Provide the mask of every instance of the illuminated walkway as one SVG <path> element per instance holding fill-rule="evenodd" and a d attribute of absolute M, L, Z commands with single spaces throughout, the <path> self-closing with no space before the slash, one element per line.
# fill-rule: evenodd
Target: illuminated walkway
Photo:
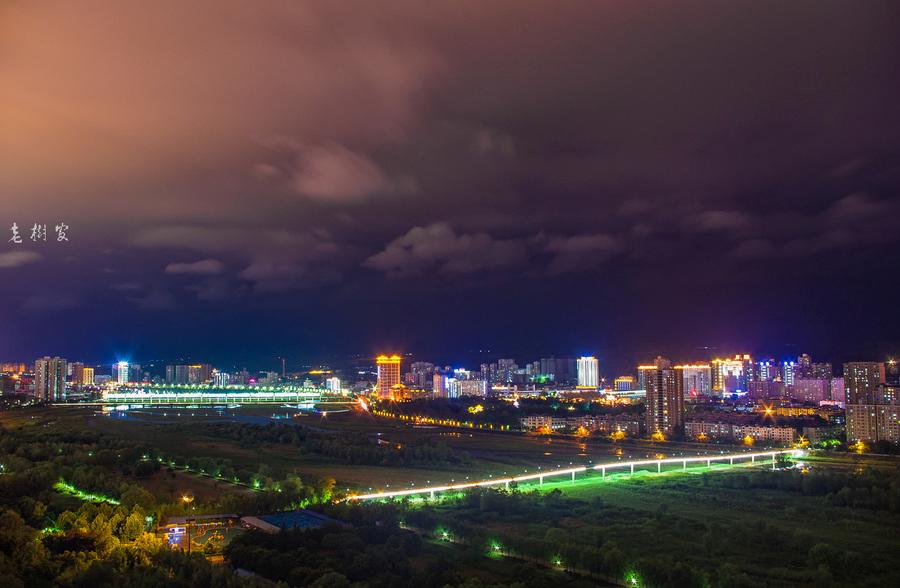
<path fill-rule="evenodd" d="M 636 468 L 656 467 L 656 474 L 663 474 L 663 466 L 678 465 L 680 470 L 687 470 L 690 464 L 700 464 L 710 468 L 714 465 L 733 467 L 744 466 L 758 462 L 765 463 L 768 459 L 774 469 L 778 454 L 796 458 L 803 454 L 802 450 L 788 449 L 753 453 L 713 454 L 694 457 L 683 457 L 614 462 L 589 466 L 580 466 L 539 472 L 525 475 L 457 484 L 429 486 L 393 491 L 347 496 L 346 501 L 387 499 L 426 494 L 433 499 L 437 494 L 458 491 L 478 487 L 503 486 L 508 489 L 511 483 L 533 482 L 537 481 L 541 486 L 548 479 L 568 476 L 574 484 L 577 474 L 585 474 L 589 472 L 600 472 L 601 477 L 606 477 L 607 472 L 626 470 L 633 475 Z M 667 472 L 675 471 L 670 468 Z"/>

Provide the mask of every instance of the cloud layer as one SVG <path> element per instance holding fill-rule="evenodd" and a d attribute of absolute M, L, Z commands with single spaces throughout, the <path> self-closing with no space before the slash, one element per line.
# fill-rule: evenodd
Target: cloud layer
<path fill-rule="evenodd" d="M 502 317 L 494 292 L 528 293 L 531 307 L 589 306 L 616 293 L 597 316 L 639 316 L 647 306 L 677 306 L 687 315 L 744 300 L 749 305 L 755 284 L 780 283 L 780 292 L 806 292 L 801 282 L 830 283 L 808 324 L 869 293 L 872 276 L 894 276 L 899 265 L 900 88 L 897 84 L 900 18 L 894 2 L 868 2 L 865 9 L 841 1 L 730 3 L 711 0 L 565 3 L 526 0 L 343 2 L 274 0 L 262 3 L 227 0 L 138 4 L 85 0 L 75 3 L 8 2 L 2 10 L 0 125 L 0 205 L 6 224 L 67 223 L 71 242 L 0 249 L 0 271 L 17 276 L 0 295 L 0 308 L 79 308 L 96 320 L 113 310 L 196 320 L 205 313 L 277 310 L 287 324 L 320 331 L 337 321 L 380 333 L 376 310 L 395 301 L 428 301 L 456 286 L 470 288 L 466 302 Z M 658 284 L 691 284 L 665 294 Z M 65 300 L 47 297 L 65 283 Z"/>

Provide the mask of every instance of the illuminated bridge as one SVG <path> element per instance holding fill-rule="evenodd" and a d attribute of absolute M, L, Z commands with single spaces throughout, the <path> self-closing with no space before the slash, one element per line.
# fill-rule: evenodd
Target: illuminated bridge
<path fill-rule="evenodd" d="M 250 386 L 228 385 L 221 386 L 203 385 L 167 385 L 139 384 L 119 386 L 115 391 L 103 393 L 102 402 L 106 404 L 123 405 L 163 405 L 167 406 L 188 405 L 237 405 L 260 404 L 289 404 L 310 405 L 331 402 L 348 403 L 349 399 L 337 397 L 323 398 L 321 389 L 299 386 Z"/>
<path fill-rule="evenodd" d="M 630 461 L 621 461 L 589 466 L 579 466 L 511 477 L 456 484 L 424 487 L 385 492 L 348 496 L 346 501 L 387 499 L 426 494 L 433 500 L 437 494 L 465 490 L 469 488 L 503 486 L 508 489 L 512 483 L 537 483 L 542 486 L 545 479 L 550 479 L 571 477 L 572 482 L 576 482 L 576 475 L 591 472 L 600 472 L 601 477 L 605 478 L 608 472 L 618 473 L 624 470 L 633 476 L 636 468 L 649 468 L 652 473 L 662 474 L 664 466 L 672 466 L 665 471 L 687 470 L 689 466 L 712 467 L 713 464 L 734 467 L 770 462 L 774 469 L 777 456 L 798 457 L 803 455 L 803 451 L 795 449 L 751 453 L 713 454 L 694 457 L 665 458 Z"/>

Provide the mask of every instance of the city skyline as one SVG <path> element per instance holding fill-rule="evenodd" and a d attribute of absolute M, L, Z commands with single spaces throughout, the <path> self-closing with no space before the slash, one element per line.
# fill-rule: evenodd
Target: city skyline
<path fill-rule="evenodd" d="M 900 2 L 828 0 L 566 0 L 195 0 L 42 2 L 7 0 L 0 9 L 0 481 L 0 582 L 3 586 L 418 588 L 900 586 L 900 311 Z"/>
<path fill-rule="evenodd" d="M 108 368 L 114 380 L 123 369 L 128 380 L 129 369 L 141 372 L 143 365 L 168 381 L 198 382 L 208 380 L 212 371 L 223 368 L 277 374 L 283 378 L 286 373 L 294 375 L 310 372 L 318 375 L 330 373 L 331 368 L 352 370 L 368 365 L 375 369 L 382 365 L 408 366 L 414 374 L 418 366 L 448 370 L 468 370 L 480 366 L 483 371 L 488 365 L 501 372 L 534 367 L 534 373 L 548 373 L 548 362 L 566 362 L 566 367 L 559 368 L 581 388 L 595 388 L 599 377 L 611 384 L 616 375 L 632 375 L 662 359 L 670 360 L 659 354 L 651 363 L 646 355 L 641 361 L 623 366 L 613 365 L 596 357 L 573 354 L 540 354 L 529 357 L 506 357 L 501 353 L 479 351 L 477 362 L 458 362 L 406 352 L 389 351 L 375 355 L 359 354 L 338 359 L 307 362 L 282 357 L 275 358 L 281 369 L 274 371 L 275 361 L 263 366 L 255 366 L 244 363 L 226 364 L 207 355 L 203 360 L 189 358 L 128 360 L 120 359 L 110 362 L 85 362 L 82 357 L 73 361 L 57 356 L 53 358 L 70 361 L 70 366 L 80 372 L 88 367 L 92 375 L 95 367 L 102 372 Z M 792 385 L 796 379 L 832 377 L 837 367 L 860 364 L 877 364 L 893 373 L 898 372 L 898 361 L 892 354 L 878 358 L 854 358 L 847 362 L 803 353 L 776 358 L 770 353 L 719 354 L 706 350 L 706 354 L 675 355 L 676 360 L 671 367 L 681 372 L 685 382 L 692 381 L 695 389 L 720 389 L 725 376 L 745 377 L 766 380 L 779 380 Z M 7 358 L 0 358 L 0 372 L 26 372 L 35 362 L 11 361 Z M 46 355 L 37 359 L 51 359 Z"/>
<path fill-rule="evenodd" d="M 743 353 L 723 352 L 705 349 L 693 352 L 677 351 L 671 353 L 658 351 L 626 354 L 609 354 L 595 353 L 596 357 L 582 355 L 582 351 L 566 353 L 536 353 L 514 354 L 481 350 L 444 356 L 407 351 L 399 353 L 392 347 L 388 355 L 398 355 L 405 366 L 418 361 L 434 362 L 438 365 L 454 368 L 477 368 L 484 361 L 508 359 L 530 363 L 539 358 L 567 359 L 572 362 L 572 369 L 577 370 L 578 359 L 597 359 L 599 375 L 611 379 L 618 375 L 627 373 L 659 356 L 674 358 L 675 368 L 690 372 L 692 368 L 702 364 L 708 367 L 718 360 L 731 361 L 732 356 L 739 357 Z M 43 355 L 65 357 L 100 370 L 110 369 L 115 374 L 117 364 L 146 365 L 164 375 L 166 368 L 178 366 L 186 368 L 212 365 L 229 369 L 248 369 L 256 371 L 277 371 L 280 375 L 282 368 L 293 374 L 324 366 L 331 366 L 346 369 L 367 364 L 376 365 L 379 356 L 386 354 L 383 348 L 381 352 L 359 353 L 343 356 L 334 355 L 302 357 L 273 356 L 261 362 L 224 359 L 208 354 L 174 357 L 138 357 L 123 359 L 123 355 L 115 355 L 115 359 L 96 361 L 79 354 L 66 354 L 52 353 Z M 754 368 L 765 371 L 765 363 L 778 372 L 783 364 L 794 365 L 811 355 L 807 353 L 784 353 L 777 355 L 770 352 L 751 352 L 748 356 L 754 363 Z M 898 360 L 896 355 L 888 353 L 874 354 L 866 357 L 845 353 L 834 357 L 814 356 L 813 368 L 820 365 L 837 366 L 856 362 L 877 361 L 887 364 Z M 0 356 L 0 364 L 11 367 L 33 365 L 34 360 Z M 626 356 L 634 358 L 633 362 L 621 360 Z M 620 358 L 616 362 L 610 358 Z"/>

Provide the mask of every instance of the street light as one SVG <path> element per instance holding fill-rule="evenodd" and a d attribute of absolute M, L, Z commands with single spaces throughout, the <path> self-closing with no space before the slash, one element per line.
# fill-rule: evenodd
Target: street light
<path fill-rule="evenodd" d="M 192 518 L 186 518 L 187 538 L 187 544 L 188 542 L 187 551 L 189 556 L 191 552 L 191 523 L 195 520 Z M 194 497 L 192 493 L 187 492 L 181 496 L 183 503 L 189 507 L 194 500 Z"/>

